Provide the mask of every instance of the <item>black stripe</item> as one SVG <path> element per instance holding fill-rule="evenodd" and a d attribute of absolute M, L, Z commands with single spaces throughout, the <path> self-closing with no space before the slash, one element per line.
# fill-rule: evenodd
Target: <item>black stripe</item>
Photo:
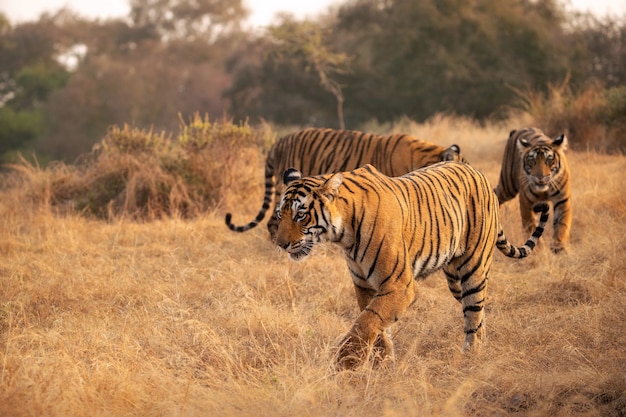
<path fill-rule="evenodd" d="M 469 306 L 466 306 L 463 310 L 464 313 L 469 311 L 474 312 L 479 312 L 483 310 L 484 308 L 483 306 L 473 305 Z M 484 299 L 483 301 L 480 302 L 484 302 Z"/>
<path fill-rule="evenodd" d="M 554 211 L 556 211 L 557 207 L 565 203 L 570 199 L 566 198 L 562 200 L 561 200 L 555 204 L 554 203 L 553 210 Z"/>
<path fill-rule="evenodd" d="M 475 287 L 467 291 L 462 293 L 462 298 L 478 293 L 482 291 L 486 288 L 487 277 L 485 277 L 481 283 Z"/>
<path fill-rule="evenodd" d="M 379 313 L 372 309 L 367 307 L 363 310 L 366 311 L 367 311 L 377 316 L 382 323 L 384 323 L 384 321 L 382 317 Z"/>

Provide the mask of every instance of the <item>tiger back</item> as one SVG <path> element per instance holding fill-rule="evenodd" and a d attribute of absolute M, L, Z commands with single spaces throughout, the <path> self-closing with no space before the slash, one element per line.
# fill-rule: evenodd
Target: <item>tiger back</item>
<path fill-rule="evenodd" d="M 565 152 L 567 145 L 567 139 L 564 134 L 553 139 L 547 136 L 539 128 L 527 128 L 511 131 L 505 147 L 499 180 L 495 192 L 501 205 L 519 195 L 519 201 L 520 213 L 524 229 L 527 233 L 534 228 L 536 223 L 535 215 L 532 210 L 533 205 L 541 201 L 550 201 L 553 209 L 553 238 L 551 244 L 552 251 L 558 253 L 566 249 L 569 242 L 572 218 L 570 183 L 570 173 Z"/>
<path fill-rule="evenodd" d="M 244 232 L 257 226 L 263 219 L 273 200 L 275 207 L 283 190 L 280 176 L 289 167 L 295 167 L 306 176 L 353 170 L 366 164 L 372 164 L 387 176 L 399 176 L 416 169 L 443 161 L 465 161 L 458 146 L 445 147 L 404 134 L 379 135 L 352 130 L 339 130 L 324 128 L 308 128 L 280 138 L 269 151 L 266 161 L 265 172 L 265 193 L 262 206 L 255 219 L 243 226 L 236 226 L 231 222 L 232 216 L 229 212 L 225 218 L 227 226 L 233 231 Z M 268 228 L 272 241 L 275 237 L 277 221 L 273 213 L 268 223 Z"/>
<path fill-rule="evenodd" d="M 353 368 L 364 362 L 373 350 L 378 358 L 393 358 L 393 344 L 387 331 L 416 299 L 416 281 L 442 268 L 452 295 L 461 303 L 464 316 L 465 349 L 471 349 L 478 345 L 485 335 L 484 312 L 486 291 L 492 259 L 496 247 L 508 257 L 521 258 L 530 254 L 542 233 L 548 217 L 546 204 L 536 207 L 543 212 L 540 224 L 523 247 L 517 248 L 508 242 L 499 223 L 498 203 L 490 185 L 482 174 L 467 164 L 448 162 L 421 169 L 397 178 L 387 177 L 371 165 L 347 172 L 305 178 L 296 169 L 288 169 L 284 175 L 286 189 L 276 209 L 278 220 L 276 244 L 288 253 L 292 260 L 301 260 L 310 254 L 315 244 L 329 241 L 342 248 L 353 281 L 360 313 L 340 345 L 337 360 L 339 368 Z"/>

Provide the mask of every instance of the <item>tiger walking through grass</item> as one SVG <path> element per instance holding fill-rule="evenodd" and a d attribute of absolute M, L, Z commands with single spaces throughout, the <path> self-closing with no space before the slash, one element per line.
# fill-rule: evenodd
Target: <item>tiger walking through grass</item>
<path fill-rule="evenodd" d="M 506 239 L 499 220 L 499 206 L 492 188 L 484 176 L 468 164 L 446 161 L 396 178 L 388 177 L 370 165 L 348 172 L 306 177 L 296 169 L 287 169 L 283 177 L 286 188 L 276 209 L 278 220 L 276 242 L 294 260 L 304 259 L 318 242 L 331 242 L 342 248 L 353 282 L 360 313 L 340 345 L 337 360 L 339 369 L 352 369 L 365 362 L 372 352 L 383 360 L 394 356 L 393 342 L 386 332 L 416 299 L 416 282 L 443 268 L 451 294 L 461 303 L 464 317 L 464 350 L 470 350 L 479 345 L 485 336 L 484 313 L 486 292 L 490 269 L 496 247 L 508 257 L 523 258 L 530 254 L 541 236 L 548 217 L 546 204 L 536 205 L 535 210 L 542 213 L 540 222 L 524 246 L 517 248 Z"/>
<path fill-rule="evenodd" d="M 230 229 L 237 232 L 244 232 L 257 226 L 264 218 L 273 198 L 275 208 L 283 189 L 280 176 L 288 167 L 295 167 L 306 176 L 353 170 L 365 164 L 372 164 L 385 175 L 398 176 L 422 167 L 445 161 L 465 161 L 457 145 L 445 147 L 404 134 L 379 135 L 352 130 L 337 130 L 325 128 L 308 128 L 280 138 L 270 150 L 266 160 L 265 173 L 265 193 L 262 207 L 255 219 L 244 226 L 237 226 L 232 223 L 232 213 L 225 214 L 225 222 Z M 277 226 L 277 220 L 273 210 L 267 226 L 272 240 L 274 240 Z"/>
<path fill-rule="evenodd" d="M 501 205 L 519 195 L 519 204 L 521 217 L 524 230 L 528 233 L 534 228 L 537 222 L 536 217 L 532 210 L 533 205 L 541 201 L 550 201 L 553 211 L 553 239 L 551 243 L 551 248 L 554 253 L 560 253 L 567 249 L 570 237 L 572 218 L 570 183 L 570 172 L 565 154 L 567 146 L 567 137 L 562 134 L 553 139 L 544 134 L 540 129 L 532 127 L 511 131 L 505 147 L 499 180 L 495 192 Z"/>

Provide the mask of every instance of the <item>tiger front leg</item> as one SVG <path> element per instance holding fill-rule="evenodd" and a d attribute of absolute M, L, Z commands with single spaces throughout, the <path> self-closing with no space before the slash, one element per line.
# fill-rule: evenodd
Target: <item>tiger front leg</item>
<path fill-rule="evenodd" d="M 374 341 L 380 332 L 380 328 L 370 327 L 372 320 L 364 320 L 363 315 L 372 314 L 368 312 L 362 312 L 359 318 L 342 340 L 339 345 L 339 350 L 337 356 L 337 366 L 339 370 L 347 370 L 354 369 L 365 362 L 370 355 Z M 363 324 L 358 322 L 368 322 Z"/>
<path fill-rule="evenodd" d="M 341 340 L 337 361 L 338 369 L 343 370 L 355 369 L 371 357 L 374 365 L 379 365 L 389 363 L 395 361 L 395 350 L 388 329 L 380 332 L 375 338 L 373 343 L 363 337 L 354 325 L 350 332 Z"/>
<path fill-rule="evenodd" d="M 375 362 L 377 364 L 395 360 L 395 353 L 392 339 L 388 330 L 380 333 L 375 340 L 370 354 Z M 377 293 L 375 290 L 361 287 L 355 283 L 354 286 L 356 296 L 360 311 L 363 311 L 370 303 Z M 358 282 L 358 278 L 354 280 Z"/>
<path fill-rule="evenodd" d="M 370 356 L 373 345 L 378 336 L 370 341 L 371 336 L 366 333 L 375 333 L 375 329 L 367 332 L 362 329 L 355 323 L 351 329 L 344 337 L 340 343 L 337 358 L 337 364 L 339 369 L 353 369 L 365 361 Z M 361 279 L 355 276 L 353 272 L 353 277 L 355 292 L 361 315 L 366 308 L 377 293 L 375 290 L 362 287 L 356 283 Z"/>
<path fill-rule="evenodd" d="M 362 311 L 350 330 L 342 340 L 337 357 L 337 364 L 339 369 L 353 369 L 364 363 L 370 356 L 374 349 L 375 359 L 383 361 L 393 359 L 394 355 L 393 343 L 386 331 L 389 326 L 399 319 L 406 309 L 413 301 L 415 294 L 414 280 L 410 273 L 406 273 L 401 277 L 392 277 L 377 291 L 364 289 L 355 285 L 358 301 Z"/>
<path fill-rule="evenodd" d="M 371 355 L 375 365 L 383 364 L 395 361 L 395 351 L 394 346 L 389 329 L 389 328 L 379 334 L 374 343 Z"/>
<path fill-rule="evenodd" d="M 554 212 L 553 229 L 554 229 L 553 240 L 551 244 L 551 250 L 557 254 L 566 251 L 569 242 L 572 218 L 572 211 L 569 198 L 555 203 L 553 211 Z"/>
<path fill-rule="evenodd" d="M 523 193 L 520 193 L 519 200 L 520 212 L 524 234 L 525 237 L 532 235 L 538 223 L 536 216 L 533 210 L 534 203 L 528 200 Z M 542 238 L 537 243 L 537 250 L 542 246 Z"/>
<path fill-rule="evenodd" d="M 267 228 L 270 235 L 270 238 L 272 242 L 276 242 L 276 236 L 278 228 L 278 219 L 275 212 L 272 212 L 272 214 L 267 224 Z"/>
<path fill-rule="evenodd" d="M 275 191 L 273 199 L 273 204 L 272 208 L 270 212 L 271 214 L 267 224 L 267 228 L 272 242 L 275 242 L 279 223 L 278 218 L 276 212 L 276 208 L 281 198 L 282 193 L 284 190 L 284 186 L 280 185 L 276 185 Z M 264 204 L 268 204 L 268 202 L 264 200 Z"/>

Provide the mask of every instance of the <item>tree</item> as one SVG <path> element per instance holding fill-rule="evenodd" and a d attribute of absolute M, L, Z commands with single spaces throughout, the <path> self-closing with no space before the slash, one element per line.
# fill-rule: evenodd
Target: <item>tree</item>
<path fill-rule="evenodd" d="M 38 22 L 23 24 L 13 28 L 4 15 L 0 15 L 0 155 L 13 150 L 22 148 L 30 144 L 45 132 L 46 126 L 43 105 L 53 91 L 64 86 L 70 74 L 57 59 L 60 48 L 58 32 L 52 19 L 45 17 Z"/>
<path fill-rule="evenodd" d="M 324 31 L 321 26 L 309 21 L 297 22 L 285 17 L 281 25 L 270 26 L 269 31 L 270 35 L 275 41 L 272 53 L 279 62 L 288 57 L 299 57 L 304 62 L 306 71 L 312 70 L 317 74 L 321 87 L 335 96 L 337 104 L 337 115 L 340 128 L 345 130 L 345 124 L 343 110 L 344 97 L 341 85 L 334 77 L 338 74 L 346 74 L 350 72 L 349 64 L 350 60 L 347 54 L 343 53 L 332 52 L 330 47 L 324 39 Z"/>
<path fill-rule="evenodd" d="M 105 135 L 110 126 L 128 123 L 139 128 L 151 128 L 156 131 L 177 129 L 180 114 L 207 113 L 214 117 L 221 117 L 227 107 L 221 94 L 232 82 L 224 67 L 241 39 L 238 24 L 246 15 L 240 1 L 194 0 L 133 0 L 132 21 L 121 19 L 101 21 L 86 21 L 69 17 L 53 19 L 57 42 L 76 64 L 71 69 L 69 79 L 63 88 L 55 89 L 41 106 L 46 115 L 47 125 L 46 130 L 37 136 L 36 150 L 57 159 L 70 160 L 87 151 Z"/>
<path fill-rule="evenodd" d="M 236 114 L 262 117 L 278 123 L 332 125 L 327 115 L 328 100 L 310 87 L 314 77 L 323 92 L 331 92 L 337 105 L 339 119 L 347 119 L 353 125 L 373 119 L 383 122 L 391 121 L 403 115 L 419 121 L 438 113 L 460 114 L 483 119 L 506 114 L 506 108 L 516 101 L 515 89 L 546 89 L 548 84 L 562 81 L 571 68 L 566 15 L 557 0 L 532 1 L 468 0 L 350 0 L 340 6 L 333 16 L 326 16 L 318 21 L 296 21 L 285 17 L 257 42 L 257 50 L 250 52 L 258 59 L 237 67 L 233 87 L 226 94 L 232 102 L 232 111 Z"/>
<path fill-rule="evenodd" d="M 354 75 L 348 82 L 356 87 L 345 93 L 350 102 L 363 103 L 362 117 L 390 120 L 403 114 L 417 120 L 423 120 L 438 112 L 457 113 L 483 118 L 491 116 L 501 107 L 510 103 L 514 96 L 509 86 L 545 86 L 548 82 L 562 79 L 567 71 L 565 48 L 562 44 L 562 17 L 558 5 L 551 1 L 537 2 L 518 0 L 503 2 L 496 0 L 385 0 L 356 0 L 345 5 L 339 12 L 337 27 L 337 38 L 342 40 L 341 50 L 356 51 L 353 65 Z"/>
<path fill-rule="evenodd" d="M 149 28 L 165 39 L 195 39 L 200 38 L 212 42 L 222 34 L 231 32 L 240 29 L 240 24 L 247 16 L 249 12 L 243 5 L 241 0 L 131 0 L 131 17 L 134 27 Z"/>
<path fill-rule="evenodd" d="M 576 85 L 585 85 L 590 79 L 595 82 L 599 82 L 607 87 L 614 87 L 626 84 L 626 16 L 621 21 L 611 17 L 600 20 L 589 13 L 577 15 L 572 19 L 570 24 L 572 28 L 568 41 L 568 50 L 571 51 L 570 58 L 572 69 L 572 83 Z"/>

